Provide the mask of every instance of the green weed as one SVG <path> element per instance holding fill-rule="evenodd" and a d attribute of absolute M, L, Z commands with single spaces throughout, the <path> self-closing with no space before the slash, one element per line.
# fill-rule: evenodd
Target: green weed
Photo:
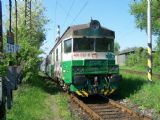
<path fill-rule="evenodd" d="M 139 66 L 133 65 L 135 66 L 121 66 L 120 69 L 126 69 L 131 70 L 140 71 L 147 72 L 147 67 L 143 66 Z M 160 74 L 159 70 L 160 72 L 160 67 L 156 66 L 158 67 L 153 67 L 153 73 L 155 73 Z"/>
<path fill-rule="evenodd" d="M 72 117 L 69 109 L 68 96 L 69 95 L 64 96 L 64 94 L 57 86 L 53 81 L 47 80 L 47 78 L 45 76 L 41 77 L 42 76 L 37 76 L 33 79 L 22 83 L 22 84 L 17 91 L 14 92 L 14 98 L 13 109 L 12 107 L 11 111 L 7 111 L 7 120 L 70 120 L 75 119 L 73 115 Z"/>
<path fill-rule="evenodd" d="M 160 97 L 160 81 L 155 79 L 153 79 L 153 83 L 148 83 L 146 77 L 130 74 L 125 75 L 127 74 L 122 73 L 123 79 L 123 80 L 121 84 L 120 93 L 123 98 L 128 98 L 133 102 L 140 106 L 143 106 L 143 108 L 153 109 L 156 113 L 160 113 L 160 101 L 159 103 Z"/>

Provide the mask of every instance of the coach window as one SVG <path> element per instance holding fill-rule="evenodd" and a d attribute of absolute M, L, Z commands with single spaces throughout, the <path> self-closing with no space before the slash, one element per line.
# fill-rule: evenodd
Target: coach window
<path fill-rule="evenodd" d="M 72 48 L 72 43 L 71 39 L 67 39 L 69 40 L 65 40 L 64 43 L 64 53 L 70 53 Z"/>

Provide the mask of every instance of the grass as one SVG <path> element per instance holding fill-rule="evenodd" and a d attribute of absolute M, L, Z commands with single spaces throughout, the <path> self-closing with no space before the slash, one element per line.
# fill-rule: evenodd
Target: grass
<path fill-rule="evenodd" d="M 59 93 L 55 96 L 56 98 L 56 102 L 59 107 L 58 114 L 59 112 L 60 117 L 64 119 L 65 120 L 73 120 L 75 119 L 70 116 L 72 116 L 72 112 L 71 114 L 70 111 L 68 109 L 68 102 L 69 96 L 67 95 L 63 96 L 65 95 L 61 93 Z M 75 117 L 74 115 L 73 117 Z M 77 117 L 76 119 L 78 119 Z"/>
<path fill-rule="evenodd" d="M 160 114 L 160 101 L 159 103 L 160 97 L 160 81 L 156 79 L 153 79 L 154 82 L 153 83 L 149 83 L 147 82 L 145 77 L 141 76 L 137 76 L 132 74 L 126 74 L 122 72 L 123 80 L 121 84 L 122 84 L 119 93 L 120 91 L 121 96 L 124 98 L 130 99 L 132 102 L 140 106 L 145 109 L 153 109 L 156 116 Z"/>
<path fill-rule="evenodd" d="M 7 111 L 7 120 L 72 120 L 79 119 L 75 115 L 70 112 L 69 107 L 69 103 L 68 101 L 69 97 L 68 95 L 63 93 L 52 81 L 46 80 L 45 76 L 41 77 L 42 76 L 37 76 L 29 82 L 23 82 L 22 84 L 17 91 L 14 92 L 14 100 L 13 107 L 11 111 Z M 130 100 L 134 103 L 140 106 L 145 109 L 147 108 L 150 109 L 154 109 L 155 113 L 156 116 L 160 114 L 160 101 L 159 103 L 160 97 L 160 81 L 157 80 L 153 78 L 154 83 L 150 84 L 148 84 L 145 77 L 141 76 L 137 76 L 132 74 L 128 74 L 121 72 L 123 79 L 119 92 L 120 93 L 122 98 L 126 98 Z"/>
<path fill-rule="evenodd" d="M 140 71 L 147 72 L 147 67 L 143 66 L 138 66 L 134 65 L 136 66 L 120 66 L 120 69 L 127 69 L 131 70 Z M 160 74 L 160 67 L 153 67 L 153 73 Z"/>
<path fill-rule="evenodd" d="M 46 78 L 45 77 L 37 76 L 37 77 L 30 81 L 31 82 L 26 82 L 22 83 L 22 84 L 17 91 L 14 92 L 14 99 L 13 108 L 9 111 L 7 111 L 7 120 L 70 120 L 75 119 L 73 115 L 72 117 L 70 111 L 68 108 L 69 108 L 68 99 L 69 98 L 68 95 L 64 96 L 64 93 L 51 81 L 46 80 Z"/>

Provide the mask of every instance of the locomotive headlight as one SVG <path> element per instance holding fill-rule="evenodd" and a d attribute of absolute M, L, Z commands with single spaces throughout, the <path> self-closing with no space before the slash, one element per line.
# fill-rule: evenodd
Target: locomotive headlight
<path fill-rule="evenodd" d="M 73 72 L 78 73 L 79 72 L 83 72 L 85 70 L 81 67 L 74 67 L 73 70 Z"/>

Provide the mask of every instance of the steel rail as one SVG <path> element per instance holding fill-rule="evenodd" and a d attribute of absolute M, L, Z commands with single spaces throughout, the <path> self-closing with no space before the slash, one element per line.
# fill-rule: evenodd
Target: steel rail
<path fill-rule="evenodd" d="M 77 97 L 72 94 L 71 95 L 71 100 L 74 104 L 75 103 L 88 114 L 91 118 L 91 119 L 96 120 L 106 120 L 104 119 L 113 120 L 111 119 L 117 120 L 115 119 L 122 120 L 122 119 L 129 120 L 135 120 L 133 119 L 140 120 L 152 120 L 152 118 L 151 117 L 142 115 L 123 105 L 113 100 L 109 99 L 107 100 L 110 100 L 105 102 L 107 103 L 99 104 L 86 104 L 82 101 L 77 98 Z"/>
<path fill-rule="evenodd" d="M 121 104 L 117 102 L 110 99 L 109 98 L 109 103 L 115 106 L 116 107 L 117 107 L 123 110 L 124 111 L 125 111 L 131 115 L 139 118 L 139 120 L 152 120 L 152 118 L 148 116 L 144 115 L 146 116 L 142 115 L 138 114 L 140 113 L 136 113 L 136 112 Z"/>
<path fill-rule="evenodd" d="M 141 74 L 146 75 L 147 72 L 141 71 L 132 70 L 126 69 L 120 69 L 120 71 L 128 73 L 138 74 L 143 75 Z M 160 74 L 153 74 L 153 77 L 155 77 L 159 79 L 160 79 Z"/>
<path fill-rule="evenodd" d="M 91 109 L 81 101 L 76 97 L 72 94 L 71 95 L 71 101 L 75 103 L 80 107 L 91 116 L 92 119 L 97 120 L 103 120 L 100 116 Z"/>

